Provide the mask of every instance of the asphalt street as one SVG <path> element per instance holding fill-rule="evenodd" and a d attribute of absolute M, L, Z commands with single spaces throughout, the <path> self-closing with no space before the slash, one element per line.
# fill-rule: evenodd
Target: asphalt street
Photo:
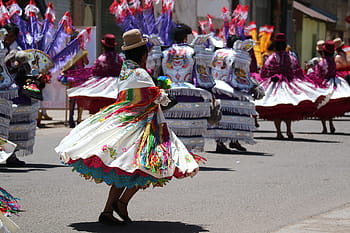
<path fill-rule="evenodd" d="M 162 188 L 151 188 L 138 192 L 129 206 L 129 215 L 136 223 L 122 227 L 107 227 L 98 223 L 97 219 L 104 206 L 109 189 L 107 185 L 86 181 L 75 172 L 61 164 L 58 156 L 53 149 L 70 130 L 63 125 L 58 113 L 50 112 L 56 122 L 45 121 L 48 127 L 38 129 L 34 154 L 22 159 L 29 164 L 24 168 L 7 168 L 0 163 L 1 186 L 20 199 L 23 210 L 20 215 L 11 217 L 21 228 L 22 233 L 66 233 L 79 232 L 102 233 L 117 232 L 140 233 L 197 233 L 202 232 L 225 233 L 305 233 L 318 232 L 341 233 L 350 232 L 350 187 L 349 183 L 350 165 L 350 116 L 335 120 L 336 134 L 321 134 L 321 123 L 316 120 L 306 120 L 293 123 L 295 140 L 276 140 L 272 121 L 259 121 L 260 125 L 255 134 L 256 145 L 247 145 L 248 152 L 233 151 L 229 154 L 216 154 L 214 142 L 208 141 L 206 145 L 206 153 L 199 153 L 209 161 L 201 166 L 199 174 L 193 178 L 175 179 Z"/>

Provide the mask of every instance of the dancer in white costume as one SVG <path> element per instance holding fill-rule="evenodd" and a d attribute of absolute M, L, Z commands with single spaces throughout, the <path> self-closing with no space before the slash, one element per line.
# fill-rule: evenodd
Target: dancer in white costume
<path fill-rule="evenodd" d="M 178 24 L 174 30 L 174 35 L 175 43 L 169 48 L 163 51 L 162 70 L 164 75 L 168 76 L 172 81 L 172 86 L 169 93 L 175 96 L 178 102 L 174 107 L 164 113 L 170 128 L 172 128 L 184 143 L 189 150 L 204 151 L 204 136 L 207 126 L 207 119 L 210 115 L 210 108 L 212 97 L 210 92 L 198 86 L 211 88 L 214 84 L 207 75 L 201 75 L 201 68 L 205 67 L 198 63 L 195 63 L 194 54 L 195 50 L 187 44 L 187 36 L 192 33 L 191 28 L 183 24 Z M 198 75 L 196 80 L 194 78 L 194 72 Z"/>
<path fill-rule="evenodd" d="M 36 120 L 39 105 L 37 100 L 42 100 L 42 89 L 50 78 L 49 74 L 52 74 L 63 68 L 68 61 L 74 57 L 81 48 L 85 48 L 90 29 L 82 30 L 77 37 L 77 38 L 71 41 L 66 40 L 73 31 L 72 20 L 69 12 L 66 12 L 59 23 L 57 28 L 54 27 L 55 18 L 52 4 L 48 4 L 47 10 L 45 14 L 45 19 L 40 20 L 37 15 L 39 10 L 35 5 L 34 1 L 30 0 L 24 11 L 26 21 L 22 15 L 22 10 L 15 1 L 9 2 L 8 9 L 2 5 L 1 9 L 3 14 L 0 15 L 0 21 L 4 23 L 9 35 L 3 40 L 8 53 L 5 62 L 18 88 L 18 97 L 11 99 L 13 103 L 13 111 L 10 123 L 9 134 L 9 139 L 18 145 L 17 155 L 28 155 L 33 153 L 36 127 Z M 23 166 L 25 163 L 17 160 L 13 166 Z"/>
<path fill-rule="evenodd" d="M 78 86 L 68 89 L 67 91 L 69 98 L 77 100 L 78 105 L 82 106 L 85 109 L 89 110 L 90 114 L 94 114 L 104 107 L 114 103 L 117 97 L 117 78 L 119 75 L 123 61 L 122 57 L 118 54 L 115 48 L 117 44 L 114 34 L 106 34 L 101 41 L 104 51 L 96 60 L 92 68 L 86 68 L 82 69 L 82 72 L 87 71 L 85 70 L 91 71 L 91 75 L 87 81 Z M 76 71 L 77 75 L 80 74 Z"/>
<path fill-rule="evenodd" d="M 245 152 L 246 148 L 239 143 L 239 140 L 249 144 L 254 144 L 253 131 L 255 128 L 252 116 L 255 112 L 255 108 L 250 92 L 253 87 L 253 83 L 250 78 L 249 68 L 251 59 L 248 50 L 253 48 L 254 42 L 251 40 L 240 41 L 238 37 L 233 35 L 229 37 L 227 44 L 227 48 L 216 50 L 212 62 L 212 76 L 214 77 L 216 84 L 212 89 L 216 99 L 220 99 L 221 104 L 222 118 L 218 124 L 214 125 L 210 125 L 205 136 L 207 138 L 215 139 L 217 143 L 216 152 L 221 153 L 228 153 L 232 152 L 223 144 L 227 141 L 230 141 L 229 146 Z"/>
<path fill-rule="evenodd" d="M 117 225 L 122 223 L 112 215 L 114 210 L 127 224 L 132 222 L 128 216 L 127 207 L 130 200 L 140 188 L 146 188 L 150 186 L 162 186 L 174 177 L 181 178 L 188 176 L 194 176 L 197 172 L 199 167 L 192 154 L 188 152 L 184 145 L 168 127 L 165 121 L 160 105 L 167 105 L 169 101 L 165 92 L 154 85 L 152 78 L 146 71 L 147 49 L 146 44 L 148 40 L 144 38 L 138 29 L 132 29 L 123 34 L 124 45 L 122 46 L 126 59 L 123 64 L 122 70 L 118 82 L 118 97 L 117 102 L 109 106 L 82 122 L 67 135 L 56 148 L 63 162 L 72 167 L 87 179 L 92 179 L 99 183 L 104 182 L 111 186 L 109 196 L 104 209 L 99 218 L 100 223 Z"/>
<path fill-rule="evenodd" d="M 17 44 L 15 42 L 18 32 L 18 28 L 12 24 L 0 30 L 1 37 L 0 44 L 0 67 L 1 71 L 0 92 L 0 137 L 2 137 L 1 142 L 3 150 L 0 150 L 1 155 L 0 158 L 0 162 L 6 161 L 6 167 L 20 167 L 25 166 L 25 162 L 18 159 L 15 153 L 16 146 L 11 146 L 12 144 L 6 140 L 10 136 L 14 137 L 14 127 L 10 128 L 10 123 L 13 118 L 13 112 L 17 110 L 17 108 L 13 108 L 13 104 L 12 99 L 18 96 L 18 90 L 17 86 L 14 81 L 14 79 L 9 72 L 5 63 L 5 58 L 6 54 L 10 52 L 11 46 L 12 44 L 12 48 L 17 48 Z M 16 58 L 14 58 L 14 61 L 18 67 L 20 64 Z M 9 150 L 9 148 L 13 148 L 13 150 Z"/>

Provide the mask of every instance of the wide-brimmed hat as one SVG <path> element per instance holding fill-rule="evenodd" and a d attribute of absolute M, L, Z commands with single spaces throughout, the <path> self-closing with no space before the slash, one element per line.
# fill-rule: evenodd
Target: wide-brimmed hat
<path fill-rule="evenodd" d="M 287 41 L 286 37 L 284 33 L 276 33 L 273 40 L 275 42 L 285 42 Z"/>
<path fill-rule="evenodd" d="M 325 43 L 325 41 L 324 40 L 321 40 L 317 41 L 316 47 L 316 51 L 322 51 L 323 50 L 323 46 Z"/>
<path fill-rule="evenodd" d="M 344 45 L 344 43 L 341 38 L 337 37 L 339 38 L 335 38 L 333 41 L 335 45 L 335 47 L 336 49 Z"/>
<path fill-rule="evenodd" d="M 333 40 L 327 40 L 322 47 L 323 49 L 323 51 L 330 53 L 334 53 L 335 47 L 335 42 L 334 44 Z"/>
<path fill-rule="evenodd" d="M 128 31 L 123 34 L 123 39 L 124 43 L 121 48 L 125 51 L 126 50 L 128 50 L 136 48 L 144 45 L 147 44 L 148 40 L 147 38 L 144 38 L 143 39 L 142 34 L 138 29 L 133 29 Z"/>
<path fill-rule="evenodd" d="M 115 47 L 117 44 L 115 36 L 112 34 L 105 34 L 102 40 L 101 41 L 102 44 L 107 47 Z"/>

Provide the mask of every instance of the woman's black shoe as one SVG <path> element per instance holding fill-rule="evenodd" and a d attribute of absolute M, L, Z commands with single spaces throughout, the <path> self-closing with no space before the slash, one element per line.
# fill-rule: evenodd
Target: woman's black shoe
<path fill-rule="evenodd" d="M 218 143 L 216 147 L 216 151 L 214 152 L 224 154 L 228 154 L 232 153 L 232 151 L 226 147 L 223 143 Z"/>
<path fill-rule="evenodd" d="M 111 214 L 113 214 L 113 212 L 102 212 L 99 217 L 98 221 L 102 224 L 107 225 L 125 225 L 125 223 L 121 221 L 120 221 L 112 215 L 108 215 Z"/>
<path fill-rule="evenodd" d="M 119 203 L 126 206 L 128 204 L 119 200 L 118 200 L 112 204 L 112 207 L 115 212 L 123 219 L 125 223 L 129 223 L 128 224 L 133 222 L 129 217 L 127 214 L 123 214 L 118 207 L 118 205 Z"/>
<path fill-rule="evenodd" d="M 6 161 L 6 167 L 25 167 L 26 165 L 26 163 L 25 162 L 18 159 L 15 154 L 12 154 Z"/>

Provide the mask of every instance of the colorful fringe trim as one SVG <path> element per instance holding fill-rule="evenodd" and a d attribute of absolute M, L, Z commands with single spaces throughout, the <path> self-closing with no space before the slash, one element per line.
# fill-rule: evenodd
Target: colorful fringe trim
<path fill-rule="evenodd" d="M 10 194 L 4 189 L 0 187 L 0 212 L 4 214 L 9 213 L 11 214 L 12 213 L 17 215 L 20 210 L 20 206 L 17 201 L 19 199 L 14 197 Z"/>
<path fill-rule="evenodd" d="M 126 172 L 118 168 L 107 167 L 100 158 L 96 156 L 93 156 L 89 158 L 84 160 L 81 159 L 77 160 L 70 160 L 67 165 L 73 167 L 73 171 L 77 171 L 87 180 L 93 180 L 97 183 L 101 183 L 104 182 L 109 185 L 113 185 L 119 188 L 124 187 L 130 188 L 137 187 L 144 189 L 151 185 L 154 187 L 161 187 L 171 180 L 171 177 L 158 179 L 143 172 L 139 170 L 134 171 L 136 172 L 130 173 Z"/>

